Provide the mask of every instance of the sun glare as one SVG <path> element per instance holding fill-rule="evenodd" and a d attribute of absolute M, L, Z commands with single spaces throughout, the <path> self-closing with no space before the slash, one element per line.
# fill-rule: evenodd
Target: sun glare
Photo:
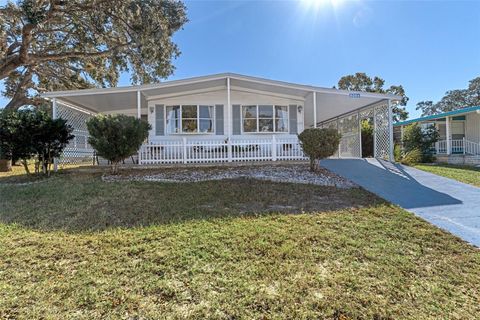
<path fill-rule="evenodd" d="M 333 7 L 337 7 L 340 3 L 343 0 L 301 0 L 302 3 L 309 9 L 319 9 L 324 6 L 327 5 L 329 5 Z"/>

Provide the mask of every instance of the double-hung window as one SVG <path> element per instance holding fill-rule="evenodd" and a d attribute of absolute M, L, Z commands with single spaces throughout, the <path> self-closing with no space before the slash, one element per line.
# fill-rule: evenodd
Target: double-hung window
<path fill-rule="evenodd" d="M 284 133 L 288 132 L 288 106 L 276 105 L 242 105 L 242 125 L 244 133 L 266 133 L 273 132 Z"/>
<path fill-rule="evenodd" d="M 167 134 L 186 133 L 214 133 L 214 107 L 209 105 L 168 105 L 166 108 L 166 124 Z"/>

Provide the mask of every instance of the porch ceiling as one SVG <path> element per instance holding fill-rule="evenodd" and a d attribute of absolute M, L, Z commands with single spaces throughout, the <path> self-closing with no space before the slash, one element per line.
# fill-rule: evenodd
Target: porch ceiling
<path fill-rule="evenodd" d="M 341 90 L 290 83 L 228 73 L 221 74 L 166 82 L 148 85 L 124 87 L 80 90 L 50 92 L 42 95 L 47 98 L 53 98 L 96 113 L 119 111 L 137 108 L 137 91 L 141 94 L 142 109 L 146 107 L 147 100 L 154 97 L 162 97 L 181 94 L 183 92 L 199 92 L 222 88 L 226 90 L 228 77 L 232 87 L 297 97 L 304 99 L 316 91 L 317 105 L 317 123 L 355 110 L 376 102 L 387 99 L 400 100 L 401 97 L 390 95 L 384 95 L 369 93 L 358 93 L 352 97 L 352 92 Z M 309 107 L 306 102 L 305 108 L 312 108 L 313 104 Z"/>

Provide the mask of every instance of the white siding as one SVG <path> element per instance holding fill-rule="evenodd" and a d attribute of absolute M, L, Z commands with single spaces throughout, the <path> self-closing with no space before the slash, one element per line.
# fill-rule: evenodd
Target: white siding
<path fill-rule="evenodd" d="M 466 115 L 466 139 L 473 142 L 480 143 L 480 114 L 479 114 L 475 112 L 471 112 Z"/>
<path fill-rule="evenodd" d="M 223 104 L 225 109 L 224 113 L 225 117 L 224 121 L 225 137 L 228 129 L 231 125 L 231 119 L 227 119 L 227 116 L 233 114 L 230 112 L 226 112 L 227 108 L 227 91 L 224 89 L 218 91 L 203 93 L 181 95 L 148 101 L 148 110 L 156 104 L 173 105 L 186 104 L 203 104 L 208 105 Z M 303 106 L 302 111 L 297 114 L 297 127 L 300 133 L 303 129 L 303 117 L 305 110 L 303 99 L 297 99 L 274 96 L 267 94 L 254 93 L 241 91 L 233 89 L 231 91 L 231 105 L 240 104 L 240 105 L 253 104 L 268 104 L 289 105 L 294 104 Z M 155 112 L 151 113 L 148 111 L 148 120 L 152 127 L 149 136 L 149 141 L 162 140 L 170 138 L 177 139 L 181 137 L 203 138 L 208 139 L 219 137 L 212 134 L 177 134 L 158 137 L 155 134 Z M 245 134 L 244 136 L 251 138 L 259 137 L 262 138 L 267 138 L 272 136 L 272 134 Z M 293 135 L 285 134 L 276 134 L 288 137 Z"/>

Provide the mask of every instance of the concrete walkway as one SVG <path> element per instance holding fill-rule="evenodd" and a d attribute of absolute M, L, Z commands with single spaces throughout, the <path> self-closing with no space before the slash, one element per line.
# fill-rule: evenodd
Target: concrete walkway
<path fill-rule="evenodd" d="M 446 230 L 480 248 L 480 188 L 469 185 L 450 179 L 409 167 L 380 160 L 372 159 L 328 159 L 320 161 L 322 166 L 356 183 L 366 189 L 395 204 L 400 206 L 439 227 Z"/>

